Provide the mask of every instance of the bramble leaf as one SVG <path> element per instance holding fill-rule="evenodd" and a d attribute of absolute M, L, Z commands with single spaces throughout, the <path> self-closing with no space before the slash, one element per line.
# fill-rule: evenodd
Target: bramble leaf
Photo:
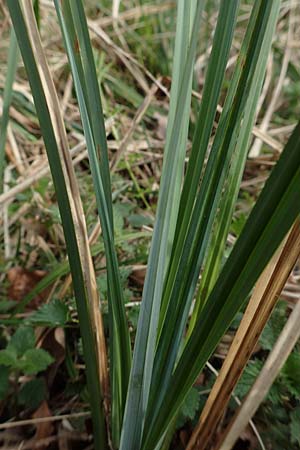
<path fill-rule="evenodd" d="M 64 326 L 68 319 L 68 306 L 58 299 L 54 299 L 52 302 L 43 305 L 30 317 L 29 322 L 31 324 L 40 325 L 44 325 L 52 327 L 60 326 Z"/>
<path fill-rule="evenodd" d="M 23 326 L 19 328 L 18 328 L 12 337 L 7 347 L 7 350 L 15 349 L 16 352 L 18 357 L 22 356 L 27 350 L 32 349 L 34 348 L 35 344 L 35 337 L 33 328 L 27 326 Z"/>
<path fill-rule="evenodd" d="M 23 357 L 19 360 L 17 364 L 19 369 L 23 371 L 27 374 L 35 374 L 46 369 L 54 360 L 52 356 L 49 353 L 42 349 L 29 349 L 24 353 Z"/>

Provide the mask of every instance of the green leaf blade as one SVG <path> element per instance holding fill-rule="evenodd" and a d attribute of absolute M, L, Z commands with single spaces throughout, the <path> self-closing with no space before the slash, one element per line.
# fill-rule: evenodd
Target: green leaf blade
<path fill-rule="evenodd" d="M 172 209 L 177 201 L 175 196 L 178 173 L 178 163 L 180 159 L 182 149 L 177 146 L 178 141 L 182 142 L 180 135 L 181 125 L 184 121 L 184 116 L 187 93 L 190 86 L 190 78 L 195 55 L 199 23 L 205 1 L 198 1 L 193 20 L 190 45 L 183 71 L 181 86 L 174 119 L 173 132 L 170 136 L 170 140 L 166 149 L 161 182 L 160 196 L 158 201 L 157 218 L 154 229 L 143 293 L 143 298 L 138 323 L 133 362 L 125 411 L 124 422 L 121 439 L 121 450 L 140 447 L 145 414 L 147 406 L 153 366 L 160 306 L 167 261 L 169 257 L 170 234 L 174 228 L 172 220 Z M 174 149 L 175 153 L 170 152 Z"/>
<path fill-rule="evenodd" d="M 87 376 L 87 381 L 90 394 L 90 402 L 94 427 L 95 448 L 98 450 L 106 448 L 106 430 L 104 420 L 100 382 L 98 377 L 96 347 L 94 333 L 90 321 L 88 301 L 81 262 L 69 199 L 59 155 L 59 151 L 54 132 L 45 94 L 31 45 L 30 40 L 19 1 L 9 0 L 7 3 L 30 84 L 40 125 L 44 140 L 61 216 L 66 242 L 78 312 L 80 319 L 80 330 L 83 341 Z"/>
<path fill-rule="evenodd" d="M 166 425 L 170 421 L 218 342 L 249 294 L 259 276 L 300 212 L 300 205 L 297 199 L 300 180 L 300 122 L 289 140 L 281 157 L 265 186 L 244 228 L 213 289 L 179 361 L 171 380 L 168 391 L 162 400 L 160 410 L 155 414 L 151 425 L 148 431 L 148 438 L 143 448 L 148 449 L 156 440 Z"/>

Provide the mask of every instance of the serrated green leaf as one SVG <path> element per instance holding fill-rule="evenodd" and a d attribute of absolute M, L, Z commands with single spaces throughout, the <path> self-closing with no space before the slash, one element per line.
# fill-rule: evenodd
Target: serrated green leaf
<path fill-rule="evenodd" d="M 120 235 L 121 234 L 124 227 L 124 219 L 122 214 L 117 205 L 116 204 L 113 208 L 113 213 L 114 227 L 116 235 Z"/>
<path fill-rule="evenodd" d="M 17 353 L 16 351 L 13 347 L 9 349 L 7 348 L 5 349 L 0 351 L 0 364 L 6 366 L 14 367 L 16 365 L 17 359 Z"/>
<path fill-rule="evenodd" d="M 105 274 L 100 274 L 97 278 L 97 286 L 101 296 L 104 298 L 107 298 L 107 278 Z"/>
<path fill-rule="evenodd" d="M 68 319 L 68 306 L 58 299 L 53 299 L 50 303 L 42 305 L 29 319 L 29 323 L 37 325 L 44 325 L 52 327 L 59 326 L 64 326 Z"/>
<path fill-rule="evenodd" d="M 286 320 L 286 302 L 279 302 L 272 314 L 265 327 L 260 338 L 260 343 L 263 349 L 270 351 L 272 350 L 276 342 L 279 335 L 285 324 Z"/>
<path fill-rule="evenodd" d="M 192 388 L 186 398 L 181 408 L 179 415 L 177 426 L 182 426 L 188 419 L 190 420 L 194 419 L 194 418 L 196 414 L 199 409 L 200 401 L 200 396 L 199 392 L 196 388 Z"/>
<path fill-rule="evenodd" d="M 28 408 L 37 408 L 41 402 L 45 399 L 46 395 L 46 386 L 44 378 L 36 378 L 31 380 L 23 385 L 20 390 L 18 394 L 18 403 Z"/>
<path fill-rule="evenodd" d="M 29 375 L 37 373 L 46 369 L 54 360 L 52 356 L 46 351 L 42 349 L 28 349 L 24 354 L 22 358 L 17 361 L 17 367 L 25 373 Z"/>
<path fill-rule="evenodd" d="M 256 380 L 263 366 L 263 361 L 258 359 L 249 362 L 244 371 L 235 389 L 235 394 L 242 399 L 247 395 L 249 391 L 252 387 Z M 266 398 L 273 404 L 280 404 L 282 397 L 282 386 L 276 382 L 271 386 Z"/>
<path fill-rule="evenodd" d="M 11 348 L 15 349 L 16 352 L 18 357 L 22 356 L 27 350 L 32 349 L 34 348 L 35 344 L 35 336 L 34 331 L 32 327 L 25 326 L 21 326 L 21 327 L 17 329 L 15 333 L 12 337 L 7 347 L 7 349 L 11 349 Z"/>
<path fill-rule="evenodd" d="M 250 389 L 254 383 L 261 370 L 263 366 L 263 362 L 257 359 L 249 362 L 244 371 L 235 389 L 235 394 L 240 397 L 243 398 L 245 397 Z"/>
<path fill-rule="evenodd" d="M 271 387 L 269 391 L 265 400 L 269 401 L 272 405 L 281 405 L 283 400 L 284 395 L 283 394 L 283 388 L 281 383 L 275 382 Z"/>

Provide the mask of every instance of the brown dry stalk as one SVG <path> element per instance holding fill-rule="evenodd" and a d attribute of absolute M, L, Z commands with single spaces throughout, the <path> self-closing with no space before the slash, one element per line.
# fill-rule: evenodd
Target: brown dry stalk
<path fill-rule="evenodd" d="M 258 129 L 264 133 L 268 132 L 269 125 L 277 106 L 278 101 L 283 87 L 292 53 L 292 49 L 290 45 L 294 35 L 295 23 L 294 19 L 295 17 L 295 12 L 296 0 L 290 0 L 290 6 L 288 25 L 288 29 L 286 41 L 286 45 L 284 51 L 280 74 L 275 86 L 275 88 L 270 97 L 270 101 L 265 114 Z M 249 152 L 249 158 L 256 158 L 260 155 L 263 141 L 256 138 Z"/>
<path fill-rule="evenodd" d="M 160 90 L 169 98 L 170 94 L 167 88 L 163 86 L 161 82 L 153 76 L 151 72 L 142 65 L 130 54 L 126 52 L 115 44 L 108 35 L 96 22 L 89 20 L 88 25 L 90 30 L 100 41 L 100 43 L 103 42 L 111 48 L 119 58 L 123 61 L 127 59 L 135 66 L 141 68 L 142 70 L 153 83 L 157 85 Z M 254 136 L 260 139 L 268 145 L 273 149 L 280 152 L 282 151 L 283 147 L 278 141 L 274 139 L 266 133 L 262 132 L 257 126 L 253 126 L 252 132 Z M 197 92 L 193 90 L 192 93 L 193 96 L 201 100 L 202 96 Z M 218 104 L 218 112 L 222 112 L 222 107 Z M 131 67 L 131 73 L 135 71 Z"/>
<path fill-rule="evenodd" d="M 220 444 L 215 450 L 231 450 L 240 435 L 257 410 L 264 399 L 284 364 L 292 351 L 300 336 L 300 300 L 298 299 L 297 303 L 289 317 L 274 347 L 270 353 L 265 364 L 251 389 L 243 403 L 237 411 L 234 417 L 219 440 Z"/>
<path fill-rule="evenodd" d="M 155 84 L 153 84 L 150 89 L 147 95 L 138 109 L 133 119 L 132 124 L 126 133 L 120 144 L 119 148 L 115 154 L 110 166 L 111 170 L 115 169 L 122 155 L 125 151 L 130 140 L 136 127 L 141 121 L 148 109 L 154 96 L 158 89 L 158 86 Z M 160 78 L 158 81 L 161 82 Z"/>
<path fill-rule="evenodd" d="M 43 417 L 28 419 L 16 421 L 9 422 L 5 422 L 0 424 L 0 430 L 4 430 L 8 429 L 17 428 L 22 426 L 35 425 L 42 423 L 59 421 L 73 419 L 73 418 L 90 417 L 91 415 L 92 414 L 88 411 L 84 412 L 73 413 L 60 415 L 59 415 Z"/>
<path fill-rule="evenodd" d="M 53 127 L 58 147 L 60 159 L 68 194 L 68 198 L 70 205 L 75 228 L 76 235 L 83 272 L 84 279 L 90 304 L 90 314 L 92 322 L 97 349 L 98 359 L 98 369 L 102 388 L 102 392 L 105 402 L 108 398 L 108 385 L 107 356 L 104 329 L 99 306 L 99 295 L 97 289 L 96 278 L 89 246 L 87 230 L 79 189 L 74 170 L 70 153 L 64 124 L 56 91 L 43 49 L 39 33 L 37 27 L 31 0 L 22 0 L 23 11 L 29 37 L 41 79 Z"/>
<path fill-rule="evenodd" d="M 214 436 L 221 418 L 225 411 L 233 391 L 256 345 L 260 335 L 274 307 L 292 269 L 293 268 L 300 253 L 300 222 L 298 219 L 289 232 L 288 236 L 274 255 L 270 262 L 260 277 L 256 285 L 244 315 L 229 351 L 203 410 L 198 423 L 187 446 L 186 450 L 200 449 L 205 450 Z"/>

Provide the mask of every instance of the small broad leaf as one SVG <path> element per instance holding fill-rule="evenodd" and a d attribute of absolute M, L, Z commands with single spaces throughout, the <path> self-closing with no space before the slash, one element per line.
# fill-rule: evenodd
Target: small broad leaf
<path fill-rule="evenodd" d="M 58 299 L 54 299 L 53 301 L 48 304 L 43 305 L 29 318 L 29 323 L 37 325 L 37 324 L 42 325 L 46 325 L 52 327 L 65 325 L 68 319 L 68 306 Z"/>
<path fill-rule="evenodd" d="M 200 401 L 200 395 L 197 389 L 196 388 L 192 388 L 186 398 L 182 406 L 179 417 L 178 418 L 177 426 L 180 427 L 184 425 L 187 420 L 193 420 L 196 414 L 199 409 Z"/>
<path fill-rule="evenodd" d="M 138 228 L 142 227 L 144 225 L 153 225 L 153 219 L 145 215 L 141 214 L 133 214 L 128 217 L 128 221 L 133 227 Z"/>
<path fill-rule="evenodd" d="M 263 362 L 258 359 L 249 362 L 244 371 L 239 382 L 238 383 L 235 389 L 235 394 L 243 399 L 247 395 L 249 391 L 252 387 L 261 370 L 263 366 Z M 270 389 L 268 393 L 266 398 L 273 404 L 280 404 L 282 397 L 282 386 L 275 382 Z"/>
<path fill-rule="evenodd" d="M 122 231 L 124 227 L 124 219 L 121 211 L 118 207 L 118 205 L 114 205 L 113 209 L 114 227 L 116 236 L 117 235 L 122 234 Z"/>
<path fill-rule="evenodd" d="M 283 327 L 286 321 L 286 303 L 281 301 L 280 301 L 273 312 L 269 320 L 266 325 L 260 338 L 260 342 L 264 350 L 272 350 Z"/>
<path fill-rule="evenodd" d="M 181 412 L 187 417 L 191 419 L 193 419 L 197 410 L 199 406 L 199 393 L 196 388 L 192 388 L 187 396 L 182 408 Z"/>
<path fill-rule="evenodd" d="M 235 389 L 235 394 L 241 398 L 245 397 L 255 381 L 261 370 L 263 365 L 262 361 L 261 361 L 257 359 L 254 361 L 250 361 L 246 367 Z"/>
<path fill-rule="evenodd" d="M 104 297 L 108 296 L 107 295 L 107 282 L 106 275 L 104 274 L 100 274 L 97 278 L 97 286 L 100 292 L 100 295 Z"/>
<path fill-rule="evenodd" d="M 54 361 L 53 357 L 49 353 L 42 349 L 30 349 L 25 352 L 22 358 L 18 362 L 18 368 L 23 371 L 27 374 L 34 374 L 44 370 Z"/>
<path fill-rule="evenodd" d="M 1 350 L 0 353 L 0 364 L 6 366 L 15 367 L 17 360 L 17 354 L 15 349 L 13 348 L 6 348 L 8 349 Z"/>
<path fill-rule="evenodd" d="M 35 344 L 35 337 L 33 328 L 25 326 L 21 326 L 23 327 L 18 328 L 14 335 L 12 337 L 7 347 L 8 350 L 13 349 L 15 349 L 16 352 L 19 357 L 23 355 L 27 350 L 32 349 L 34 348 Z"/>
<path fill-rule="evenodd" d="M 46 393 L 46 387 L 44 378 L 37 378 L 32 380 L 31 380 L 23 385 L 18 395 L 18 403 L 26 407 L 34 409 L 38 407 L 41 402 L 45 399 Z"/>

